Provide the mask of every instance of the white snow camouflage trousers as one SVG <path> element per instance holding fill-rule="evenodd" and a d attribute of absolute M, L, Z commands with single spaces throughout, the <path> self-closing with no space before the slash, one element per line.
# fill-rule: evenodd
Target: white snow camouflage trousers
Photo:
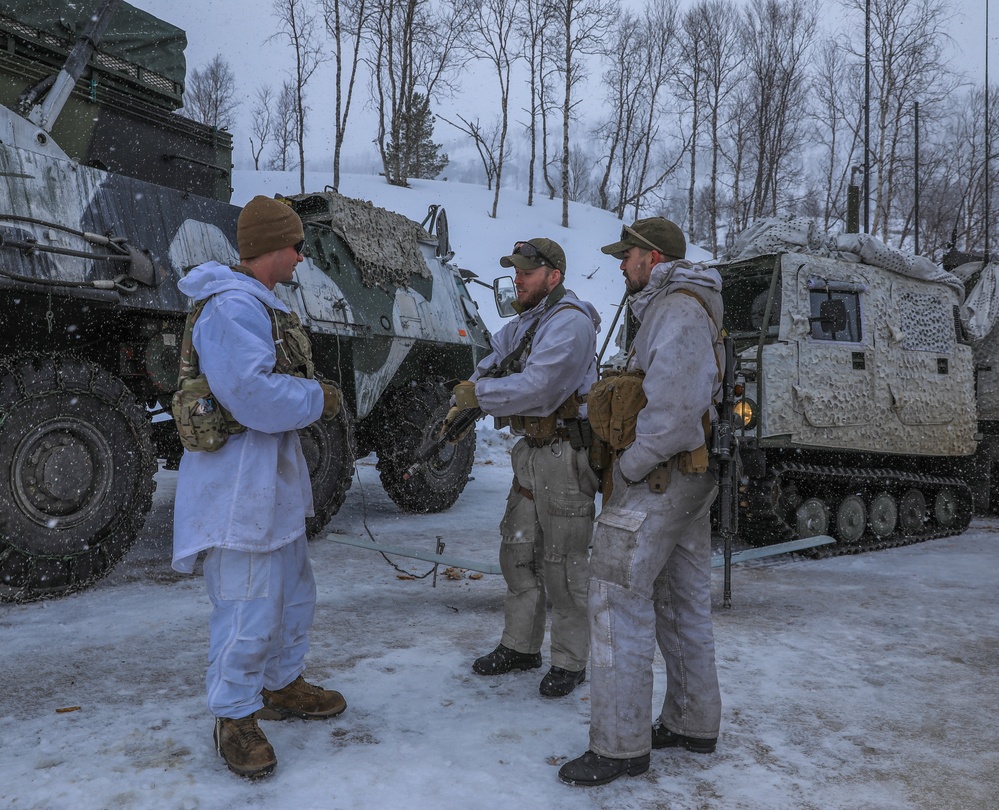
<path fill-rule="evenodd" d="M 500 565 L 508 590 L 505 599 L 505 624 L 502 640 L 504 646 L 522 653 L 540 652 L 545 633 L 547 597 L 552 600 L 551 665 L 574 671 L 582 670 L 587 664 L 589 637 L 586 609 L 589 547 L 593 529 L 594 501 L 598 480 L 587 462 L 587 450 L 573 450 L 567 440 L 558 439 L 550 445 L 533 448 L 522 438 L 512 449 L 511 456 L 515 482 L 533 493 L 533 501 L 512 487 L 501 523 Z"/>
<path fill-rule="evenodd" d="M 213 608 L 209 623 L 209 664 L 206 677 L 208 707 L 216 717 L 242 718 L 262 707 L 261 688 L 276 690 L 284 687 L 304 672 L 309 630 L 313 622 L 316 600 L 316 587 L 309 557 L 307 540 L 304 536 L 271 552 L 246 552 L 213 548 L 209 550 L 204 563 L 205 582 Z"/>
<path fill-rule="evenodd" d="M 657 643 L 667 665 L 666 695 L 659 719 L 671 732 L 697 738 L 717 738 L 721 711 L 711 613 L 711 582 L 710 507 L 717 489 L 713 473 L 681 475 L 673 462 L 669 487 L 662 493 L 652 493 L 643 481 L 629 486 L 615 468 L 612 495 L 598 517 L 593 540 L 588 605 L 591 634 L 591 710 L 590 749 L 601 756 L 627 759 L 649 753 L 651 744 L 654 651 Z"/>

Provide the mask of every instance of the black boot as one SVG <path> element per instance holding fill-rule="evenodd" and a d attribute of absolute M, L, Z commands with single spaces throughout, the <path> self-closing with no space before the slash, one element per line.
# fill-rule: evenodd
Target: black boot
<path fill-rule="evenodd" d="M 517 652 L 500 643 L 494 651 L 475 660 L 473 664 L 473 671 L 480 675 L 495 675 L 507 673 L 515 669 L 522 670 L 536 669 L 541 667 L 542 661 L 540 652 L 532 654 Z"/>
<path fill-rule="evenodd" d="M 545 676 L 540 684 L 539 690 L 542 696 L 549 697 L 562 697 L 571 693 L 576 686 L 584 682 L 586 673 L 585 667 L 580 671 L 573 671 L 553 666 Z"/>
<path fill-rule="evenodd" d="M 636 776 L 648 770 L 651 756 L 647 754 L 638 757 L 623 759 L 616 759 L 599 755 L 589 750 L 584 755 L 565 764 L 559 770 L 559 779 L 566 784 L 580 786 L 595 786 L 608 783 L 623 775 Z"/>
<path fill-rule="evenodd" d="M 709 754 L 715 752 L 717 738 L 696 738 L 674 733 L 657 721 L 652 727 L 652 748 L 657 749 L 675 747 L 681 747 L 696 753 Z"/>

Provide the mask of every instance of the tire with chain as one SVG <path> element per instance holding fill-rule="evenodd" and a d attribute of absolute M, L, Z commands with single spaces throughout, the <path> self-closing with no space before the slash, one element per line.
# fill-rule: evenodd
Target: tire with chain
<path fill-rule="evenodd" d="M 440 383 L 413 384 L 395 394 L 384 412 L 385 440 L 377 449 L 380 480 L 389 497 L 403 510 L 416 513 L 433 513 L 446 510 L 454 504 L 466 485 L 474 462 L 475 432 L 471 431 L 457 443 L 446 445 L 420 467 L 416 473 L 407 479 L 403 477 L 415 459 L 416 453 L 424 442 L 438 435 L 449 408 L 450 394 Z"/>
<path fill-rule="evenodd" d="M 0 362 L 0 548 L 0 600 L 20 602 L 77 591 L 107 574 L 132 546 L 150 508 L 155 484 L 156 460 L 150 421 L 124 383 L 89 361 L 69 355 L 23 355 Z"/>
<path fill-rule="evenodd" d="M 322 419 L 298 431 L 312 486 L 314 516 L 306 519 L 306 531 L 309 538 L 317 536 L 342 506 L 352 482 L 354 459 L 353 420 L 342 405 L 337 418 L 327 421 Z"/>

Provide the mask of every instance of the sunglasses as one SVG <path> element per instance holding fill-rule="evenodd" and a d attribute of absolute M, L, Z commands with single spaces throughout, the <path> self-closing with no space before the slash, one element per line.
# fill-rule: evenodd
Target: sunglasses
<path fill-rule="evenodd" d="M 304 255 L 304 249 L 307 241 L 303 239 L 293 245 L 293 249 L 300 255 Z"/>
<path fill-rule="evenodd" d="M 654 250 L 661 254 L 665 255 L 662 249 L 633 229 L 628 226 L 623 226 L 621 233 L 621 241 L 627 241 L 629 236 L 648 246 L 649 247 L 645 249 Z"/>
<path fill-rule="evenodd" d="M 529 259 L 539 259 L 545 264 L 554 269 L 558 269 L 556 263 L 549 258 L 530 242 L 517 242 L 514 247 L 513 252 L 514 255 L 521 255 Z"/>

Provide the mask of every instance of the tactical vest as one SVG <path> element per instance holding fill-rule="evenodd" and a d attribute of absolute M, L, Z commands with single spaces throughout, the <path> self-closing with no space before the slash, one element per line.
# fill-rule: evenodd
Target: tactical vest
<path fill-rule="evenodd" d="M 639 369 L 620 371 L 611 371 L 594 384 L 587 396 L 588 416 L 593 432 L 616 452 L 622 451 L 635 441 L 638 414 L 648 404 L 643 385 L 646 371 Z M 711 422 L 711 408 L 701 417 L 705 436 L 705 443 L 694 450 L 680 452 L 677 462 L 682 473 L 704 473 L 708 467 L 708 455 L 707 444 L 710 438 Z M 667 295 L 681 294 L 694 298 L 704 309 L 718 334 L 714 348 L 719 383 L 724 375 L 717 348 L 722 336 L 722 328 L 714 319 L 705 301 L 692 290 L 681 288 L 672 291 Z M 653 491 L 662 491 L 668 483 L 668 476 L 664 483 L 658 479 Z M 634 353 L 633 347 L 629 357 L 629 363 Z"/>
<path fill-rule="evenodd" d="M 247 430 L 217 400 L 212 393 L 206 377 L 201 373 L 197 351 L 193 344 L 193 328 L 210 296 L 196 302 L 188 315 L 181 345 L 178 384 L 178 389 L 173 395 L 171 407 L 182 445 L 190 451 L 214 451 L 223 447 L 229 436 Z M 310 339 L 297 314 L 266 307 L 271 320 L 276 356 L 274 372 L 309 379 L 315 376 Z M 232 271 L 252 275 L 241 267 L 234 267 Z"/>
<path fill-rule="evenodd" d="M 573 391 L 565 401 L 560 404 L 552 414 L 543 417 L 535 416 L 516 415 L 504 417 L 495 417 L 495 425 L 498 430 L 509 426 L 514 433 L 539 441 L 547 441 L 557 436 L 558 420 L 568 421 L 578 418 L 582 399 Z M 524 345 L 519 355 L 500 376 L 504 377 L 522 371 L 531 350 L 533 342 L 533 331 L 529 339 Z M 549 318 L 561 311 L 572 309 L 586 313 L 580 306 L 568 303 L 553 310 Z"/>

